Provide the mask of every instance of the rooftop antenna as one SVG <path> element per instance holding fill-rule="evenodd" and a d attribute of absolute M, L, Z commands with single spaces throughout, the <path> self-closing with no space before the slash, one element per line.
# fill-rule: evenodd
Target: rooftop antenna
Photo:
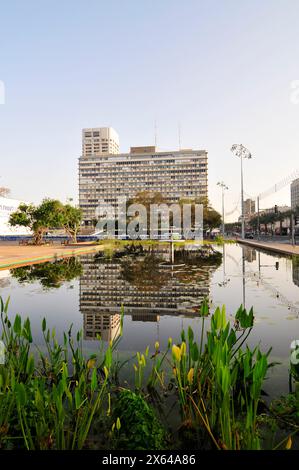
<path fill-rule="evenodd" d="M 179 150 L 181 150 L 181 125 L 179 121 L 178 124 L 178 134 L 179 146 Z"/>
<path fill-rule="evenodd" d="M 154 125 L 154 134 L 155 140 L 154 138 L 155 142 L 155 146 L 157 149 L 157 122 L 155 118 Z"/>

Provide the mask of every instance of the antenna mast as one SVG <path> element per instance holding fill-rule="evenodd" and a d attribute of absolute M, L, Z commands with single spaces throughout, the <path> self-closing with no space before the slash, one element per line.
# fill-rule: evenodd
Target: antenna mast
<path fill-rule="evenodd" d="M 178 134 L 179 146 L 179 150 L 181 150 L 181 126 L 179 121 L 178 124 Z"/>

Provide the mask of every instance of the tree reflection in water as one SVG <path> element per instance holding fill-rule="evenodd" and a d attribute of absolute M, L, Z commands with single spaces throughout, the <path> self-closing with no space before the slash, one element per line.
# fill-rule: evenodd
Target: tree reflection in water
<path fill-rule="evenodd" d="M 83 271 L 81 261 L 77 258 L 73 257 L 71 258 L 67 258 L 60 260 L 16 268 L 11 271 L 12 276 L 21 283 L 32 283 L 39 281 L 40 283 L 45 289 L 58 288 L 65 282 L 69 282 L 81 275 Z"/>
<path fill-rule="evenodd" d="M 173 264 L 166 261 L 157 253 L 148 253 L 144 256 L 135 258 L 129 257 L 124 257 L 121 261 L 122 268 L 121 273 L 122 278 L 142 291 L 151 291 L 160 289 L 167 284 L 170 279 L 176 279 L 180 282 L 185 284 L 190 283 L 197 283 L 209 280 L 209 273 L 220 267 L 222 260 L 222 253 L 215 251 L 208 256 L 204 257 L 199 253 L 186 250 L 179 250 L 175 252 L 175 260 Z"/>

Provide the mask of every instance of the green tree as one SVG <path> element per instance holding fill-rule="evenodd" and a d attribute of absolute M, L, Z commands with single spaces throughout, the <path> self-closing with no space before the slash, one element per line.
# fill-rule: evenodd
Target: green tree
<path fill-rule="evenodd" d="M 34 244 L 42 244 L 44 234 L 50 229 L 63 227 L 64 215 L 64 206 L 60 201 L 51 199 L 44 199 L 38 207 L 31 204 L 26 204 L 22 203 L 17 210 L 10 215 L 9 222 L 10 226 L 21 226 L 29 228 L 33 232 Z"/>
<path fill-rule="evenodd" d="M 191 211 L 192 223 L 194 223 L 195 208 L 194 204 L 202 204 L 203 206 L 203 228 L 205 231 L 210 230 L 217 228 L 221 225 L 222 221 L 221 215 L 210 205 L 208 198 L 202 197 L 192 198 L 191 199 L 185 198 L 180 199 L 179 203 L 182 207 L 183 204 L 193 204 Z"/>
<path fill-rule="evenodd" d="M 73 242 L 76 243 L 77 241 L 77 234 L 81 224 L 82 218 L 82 213 L 81 209 L 73 206 L 69 204 L 65 204 L 63 207 L 62 216 L 62 225 L 65 230 L 67 234 L 71 236 Z"/>
<path fill-rule="evenodd" d="M 150 232 L 150 208 L 152 204 L 161 204 L 165 203 L 165 199 L 161 193 L 153 191 L 143 191 L 137 192 L 135 196 L 127 201 L 127 209 L 130 205 L 134 204 L 138 204 L 142 205 L 146 208 L 147 218 L 147 229 L 148 235 Z M 133 217 L 128 217 L 127 223 L 128 223 L 135 218 Z"/>
<path fill-rule="evenodd" d="M 258 217 L 256 216 L 252 217 L 248 222 L 249 226 L 254 230 L 257 230 L 258 228 Z"/>

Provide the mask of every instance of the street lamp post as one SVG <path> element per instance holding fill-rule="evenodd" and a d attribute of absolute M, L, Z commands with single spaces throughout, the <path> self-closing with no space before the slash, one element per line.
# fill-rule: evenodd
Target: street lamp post
<path fill-rule="evenodd" d="M 222 180 L 221 182 L 217 182 L 217 185 L 221 187 L 222 191 L 222 234 L 224 238 L 225 232 L 225 223 L 224 202 L 224 191 L 227 190 L 228 190 L 228 188 Z"/>
<path fill-rule="evenodd" d="M 241 166 L 241 221 L 242 225 L 241 238 L 244 239 L 245 235 L 245 227 L 244 206 L 244 200 L 243 179 L 243 158 L 251 159 L 252 157 L 251 153 L 250 152 L 246 147 L 241 144 L 236 144 L 232 145 L 231 150 L 233 154 L 240 158 Z"/>

